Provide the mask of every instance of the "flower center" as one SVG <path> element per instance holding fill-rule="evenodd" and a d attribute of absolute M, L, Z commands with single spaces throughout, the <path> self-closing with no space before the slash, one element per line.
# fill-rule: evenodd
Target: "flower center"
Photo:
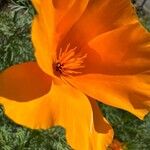
<path fill-rule="evenodd" d="M 84 62 L 84 61 L 87 56 L 87 54 L 82 55 L 84 54 L 78 53 L 76 52 L 77 48 L 78 47 L 70 48 L 70 44 L 69 43 L 63 52 L 63 49 L 61 48 L 55 60 L 54 67 L 54 69 L 57 75 L 62 75 L 66 76 L 75 75 L 82 73 L 81 69 L 85 67 Z"/>

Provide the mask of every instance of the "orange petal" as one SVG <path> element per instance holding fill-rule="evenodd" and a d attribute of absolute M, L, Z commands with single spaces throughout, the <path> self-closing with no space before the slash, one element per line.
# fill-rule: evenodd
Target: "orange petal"
<path fill-rule="evenodd" d="M 37 129 L 44 128 L 48 128 L 53 122 L 51 115 L 51 112 L 48 106 L 49 106 L 49 100 L 47 95 L 45 95 L 41 97 L 33 100 L 24 102 L 14 101 L 10 99 L 5 99 L 7 98 L 0 97 L 0 105 L 1 103 L 4 107 L 5 114 L 11 119 L 15 122 L 19 124 L 30 128 Z"/>
<path fill-rule="evenodd" d="M 150 80 L 149 75 L 144 74 L 134 75 L 110 75 L 90 74 L 86 74 L 88 75 L 83 75 L 72 78 L 66 78 L 66 80 L 70 82 L 72 85 L 76 87 L 89 96 L 102 102 L 108 105 L 109 105 L 126 110 L 132 113 L 141 119 L 143 119 L 145 115 L 149 112 L 150 108 L 150 92 L 149 94 L 150 88 Z"/>
<path fill-rule="evenodd" d="M 87 8 L 83 15 L 80 18 L 74 25 L 66 37 L 65 41 L 69 40 L 70 38 L 70 41 L 75 40 L 73 41 L 78 41 L 78 43 L 82 43 L 82 45 L 93 38 L 98 35 L 112 30 L 122 26 L 125 25 L 135 23 L 138 19 L 134 9 L 131 4 L 130 0 L 104 0 L 106 1 L 98 0 L 91 0 L 89 3 Z"/>
<path fill-rule="evenodd" d="M 106 121 L 102 116 L 98 109 L 98 108 L 94 102 L 91 105 L 90 103 L 86 96 L 70 86 L 66 86 L 65 84 L 56 84 L 53 88 L 52 94 L 51 96 L 55 99 L 53 100 L 56 104 L 56 100 L 59 101 L 59 105 L 57 102 L 57 105 L 53 104 L 53 112 L 55 125 L 60 125 L 66 128 L 67 136 L 68 141 L 74 149 L 90 150 L 93 149 L 103 149 L 105 150 L 106 148 L 111 142 L 113 134 L 111 128 Z"/>
<path fill-rule="evenodd" d="M 91 139 L 93 143 L 91 147 L 90 146 L 90 150 L 92 149 L 93 150 L 103 150 L 107 149 L 107 147 L 112 141 L 114 133 L 113 134 L 113 129 L 111 129 L 111 127 L 103 116 L 100 110 L 100 109 L 97 104 L 96 101 L 95 102 L 92 98 L 91 103 L 93 111 L 93 131 L 94 133 L 92 137 L 91 135 Z"/>
<path fill-rule="evenodd" d="M 46 128 L 50 127 L 54 125 L 60 125 L 66 128 L 67 138 L 68 141 L 71 146 L 76 149 L 90 150 L 93 149 L 104 149 L 110 144 L 112 140 L 113 132 L 110 126 L 102 116 L 98 109 L 98 108 L 94 102 L 91 104 L 87 97 L 72 87 L 59 82 L 52 84 L 50 93 L 38 99 L 27 102 L 16 102 L 8 99 L 0 98 L 0 102 L 4 105 L 5 113 L 12 119 L 16 122 L 23 125 L 34 128 Z"/>
<path fill-rule="evenodd" d="M 35 50 L 35 56 L 39 65 L 44 72 L 50 75 L 53 75 L 52 61 L 53 63 L 52 57 L 52 55 L 51 57 L 53 49 L 52 46 L 53 48 L 53 43 L 51 43 L 51 39 L 49 39 L 41 27 L 41 23 L 38 17 L 35 17 L 33 22 L 32 25 L 32 40 Z"/>
<path fill-rule="evenodd" d="M 27 101 L 41 96 L 46 94 L 50 90 L 51 84 L 51 80 L 46 74 L 41 71 L 36 62 L 29 62 L 29 63 L 19 64 L 20 65 L 15 65 L 6 70 L 1 72 L 0 75 L 0 97 L 6 97 L 6 98 L 15 100 L 20 101 Z"/>
<path fill-rule="evenodd" d="M 56 12 L 57 20 L 58 24 L 57 22 L 57 31 L 59 35 L 61 38 L 61 40 L 63 36 L 64 38 L 64 36 L 71 28 L 74 24 L 81 16 L 85 10 L 88 4 L 89 0 L 64 0 L 66 1 L 58 0 L 53 0 L 55 3 Z"/>
<path fill-rule="evenodd" d="M 97 73 L 115 75 L 127 75 L 136 74 L 150 69 L 150 33 L 149 33 L 142 27 L 137 23 L 133 24 L 127 25 L 126 26 L 122 26 L 122 27 L 103 34 L 98 36 L 94 39 L 92 40 L 88 43 L 90 48 L 86 49 L 88 55 L 86 63 L 86 73 Z"/>
<path fill-rule="evenodd" d="M 44 20 L 46 18 L 41 18 L 39 15 L 35 17 L 32 23 L 32 40 L 35 50 L 35 56 L 39 65 L 43 71 L 50 75 L 53 75 L 53 69 L 52 65 L 53 61 L 53 57 L 55 54 L 56 47 L 55 34 L 54 24 L 53 17 L 54 19 L 53 8 L 52 11 L 46 11 L 48 12 L 52 15 L 50 16 L 48 16 L 52 19 Z M 49 27 L 46 26 L 50 25 L 49 26 Z"/>
<path fill-rule="evenodd" d="M 52 66 L 53 60 L 55 56 L 56 50 L 58 45 L 61 40 L 63 35 L 69 30 L 74 23 L 81 15 L 86 7 L 88 0 L 83 0 L 77 1 L 79 0 L 66 0 L 62 2 L 58 0 L 48 1 L 49 0 L 44 0 L 41 2 L 37 0 L 33 0 L 33 3 L 38 10 L 38 14 L 35 18 L 32 25 L 32 38 L 33 44 L 35 48 L 35 55 L 40 66 L 44 71 L 50 75 L 53 75 Z"/>

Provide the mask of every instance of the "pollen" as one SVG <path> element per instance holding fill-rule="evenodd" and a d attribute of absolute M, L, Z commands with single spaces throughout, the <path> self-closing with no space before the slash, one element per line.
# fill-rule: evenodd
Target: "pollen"
<path fill-rule="evenodd" d="M 56 58 L 55 59 L 54 68 L 56 73 L 60 75 L 68 76 L 77 75 L 82 73 L 82 69 L 85 67 L 84 63 L 85 59 L 87 56 L 87 54 L 82 54 L 78 52 L 77 51 L 77 47 L 71 48 L 70 49 L 70 44 L 68 44 L 64 50 L 61 47 L 58 54 Z"/>

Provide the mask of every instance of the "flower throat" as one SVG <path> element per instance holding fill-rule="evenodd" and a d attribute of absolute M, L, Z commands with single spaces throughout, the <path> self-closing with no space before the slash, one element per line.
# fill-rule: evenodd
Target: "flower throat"
<path fill-rule="evenodd" d="M 54 66 L 54 70 L 56 74 L 60 76 L 60 75 L 69 76 L 80 74 L 82 73 L 81 69 L 85 67 L 84 62 L 84 61 L 87 56 L 87 54 L 82 55 L 81 53 L 76 53 L 77 47 L 71 48 L 70 49 L 70 44 L 68 44 L 65 49 L 64 51 L 61 47 L 60 50 L 56 58 L 55 57 Z"/>

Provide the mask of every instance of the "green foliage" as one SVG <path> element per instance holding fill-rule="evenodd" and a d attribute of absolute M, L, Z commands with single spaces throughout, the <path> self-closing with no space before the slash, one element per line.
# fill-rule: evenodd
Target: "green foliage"
<path fill-rule="evenodd" d="M 144 19 L 142 17 L 141 21 L 144 26 L 145 24 L 145 26 L 150 33 L 150 16 L 145 16 Z"/>
<path fill-rule="evenodd" d="M 145 7 L 143 6 L 147 4 L 146 3 L 148 0 L 132 0 L 134 4 L 136 7 L 136 11 L 142 24 L 143 24 L 148 31 L 150 31 L 150 13 L 146 11 L 143 7 Z M 141 2 L 140 4 L 136 4 L 139 2 L 138 1 L 142 1 Z"/>
<path fill-rule="evenodd" d="M 0 58 L 0 70 L 17 63 L 34 60 L 33 51 L 31 42 L 30 37 L 30 31 L 31 21 L 34 13 L 33 8 L 27 3 L 23 3 L 23 0 L 21 3 L 12 1 L 13 2 L 9 3 L 8 7 L 4 10 L 0 12 Z M 31 7 L 29 7 L 27 6 L 26 5 L 28 4 Z M 24 6 L 21 5 L 25 4 L 27 4 Z M 21 6 L 19 6 L 20 3 Z"/>
<path fill-rule="evenodd" d="M 35 12 L 30 1 L 28 0 L 2 0 L 0 3 L 0 71 L 12 65 L 28 61 L 35 61 L 34 53 L 30 35 L 31 29 L 31 22 Z M 61 127 L 55 127 L 45 130 L 34 130 L 23 127 L 16 124 L 5 116 L 2 109 L 0 109 L 0 150 L 67 150 L 72 149 L 67 145 L 65 135 L 65 130 Z M 131 150 L 150 150 L 150 115 L 147 116 L 143 122 L 132 115 L 124 111 L 101 104 L 101 107 L 106 117 L 112 125 L 114 129 L 115 133 L 115 137 L 121 141 L 126 145 L 126 149 Z M 150 29 L 150 18 L 144 14 L 140 7 L 137 11 L 143 24 L 145 24 L 148 29 Z"/>

